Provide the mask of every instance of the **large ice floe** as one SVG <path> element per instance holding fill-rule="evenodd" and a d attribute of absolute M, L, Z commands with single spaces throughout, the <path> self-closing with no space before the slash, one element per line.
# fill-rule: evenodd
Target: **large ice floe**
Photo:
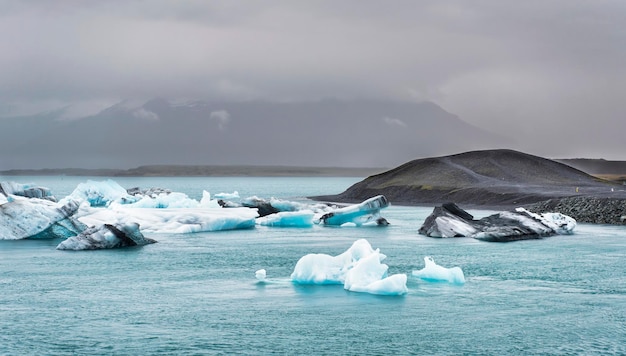
<path fill-rule="evenodd" d="M 78 184 L 72 193 L 57 202 L 49 189 L 32 184 L 5 182 L 0 183 L 0 239 L 51 238 L 65 238 L 77 236 L 89 227 L 138 225 L 140 233 L 190 233 L 253 228 L 257 225 L 272 227 L 310 227 L 317 223 L 324 225 L 339 225 L 388 224 L 378 213 L 389 204 L 383 196 L 371 198 L 362 203 L 344 207 L 339 207 L 321 203 L 307 203 L 276 199 L 263 199 L 255 196 L 241 199 L 236 191 L 232 193 L 218 193 L 213 200 L 209 192 L 204 191 L 201 201 L 189 198 L 186 194 L 156 187 L 145 189 L 137 187 L 126 189 L 112 179 L 100 181 L 91 180 Z M 240 200 L 235 202 L 222 200 L 226 198 Z"/>
<path fill-rule="evenodd" d="M 144 233 L 170 233 L 179 234 L 216 231 L 253 228 L 255 224 L 255 219 L 258 215 L 255 210 L 246 208 L 232 209 L 190 208 L 173 208 L 169 209 L 149 208 L 138 209 L 121 206 L 116 206 L 108 209 L 97 210 L 90 214 L 79 218 L 80 221 L 88 225 L 100 225 L 113 222 L 125 224 L 135 222 L 140 225 L 140 230 Z"/>
<path fill-rule="evenodd" d="M 419 230 L 419 233 L 427 236 L 448 238 L 453 237 L 471 237 L 479 240 L 495 242 L 505 242 L 518 240 L 537 239 L 558 234 L 572 234 L 576 224 L 575 219 L 559 213 L 551 213 L 537 214 L 530 212 L 523 208 L 518 208 L 513 211 L 506 211 L 491 215 L 476 221 L 472 215 L 452 203 L 447 203 L 435 208 Z"/>
<path fill-rule="evenodd" d="M 345 290 L 382 295 L 399 295 L 406 294 L 408 290 L 406 286 L 407 276 L 403 274 L 387 276 L 388 265 L 380 263 L 387 257 L 378 250 L 374 250 L 366 239 L 361 239 L 354 242 L 350 248 L 340 255 L 332 256 L 325 254 L 309 254 L 302 257 L 297 263 L 291 276 L 293 282 L 299 284 L 343 284 Z"/>

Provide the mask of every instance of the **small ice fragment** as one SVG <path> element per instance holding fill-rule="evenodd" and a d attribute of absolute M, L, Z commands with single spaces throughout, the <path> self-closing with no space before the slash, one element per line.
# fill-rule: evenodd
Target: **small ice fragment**
<path fill-rule="evenodd" d="M 265 281 L 266 277 L 266 270 L 264 269 L 260 269 L 255 272 L 255 276 L 257 280 L 261 281 Z"/>
<path fill-rule="evenodd" d="M 427 281 L 438 281 L 451 283 L 456 284 L 465 284 L 465 279 L 464 274 L 460 267 L 446 268 L 436 264 L 432 257 L 428 256 L 424 258 L 425 264 L 425 268 L 417 271 L 413 271 L 412 275 L 420 278 Z"/>

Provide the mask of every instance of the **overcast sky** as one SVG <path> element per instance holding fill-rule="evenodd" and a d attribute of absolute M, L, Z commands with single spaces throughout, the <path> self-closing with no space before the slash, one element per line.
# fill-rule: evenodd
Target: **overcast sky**
<path fill-rule="evenodd" d="M 471 124 L 516 138 L 518 150 L 550 157 L 588 157 L 626 160 L 626 1 L 556 1 L 362 1 L 159 1 L 110 0 L 106 1 L 0 1 L 0 116 L 14 116 L 71 105 L 67 115 L 90 114 L 123 99 L 145 100 L 156 96 L 172 99 L 235 100 L 260 99 L 278 101 L 313 100 L 324 98 L 382 98 L 400 100 L 431 100 Z"/>

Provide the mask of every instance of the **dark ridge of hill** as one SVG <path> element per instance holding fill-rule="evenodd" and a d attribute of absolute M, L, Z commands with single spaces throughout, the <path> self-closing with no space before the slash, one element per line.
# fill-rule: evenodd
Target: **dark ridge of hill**
<path fill-rule="evenodd" d="M 615 161 L 600 159 L 586 159 L 579 158 L 575 159 L 555 159 L 555 161 L 571 166 L 592 175 L 626 175 L 626 161 Z"/>
<path fill-rule="evenodd" d="M 31 170 L 27 169 L 0 171 L 0 176 L 55 176 L 59 175 L 72 176 L 118 177 L 178 177 L 227 176 L 276 177 L 364 177 L 381 172 L 384 168 L 352 168 L 330 167 L 302 167 L 280 166 L 215 166 L 193 165 L 148 165 L 126 170 L 116 169 L 78 169 L 74 168 L 60 169 L 49 169 Z"/>
<path fill-rule="evenodd" d="M 414 160 L 386 172 L 372 176 L 352 186 L 339 195 L 315 197 L 313 199 L 343 202 L 357 202 L 382 193 L 393 203 L 404 205 L 417 205 L 442 203 L 450 201 L 473 206 L 513 206 L 533 203 L 549 199 L 580 195 L 609 196 L 626 195 L 617 189 L 618 185 L 597 178 L 567 165 L 544 158 L 510 150 L 496 150 L 474 151 L 448 156 Z"/>

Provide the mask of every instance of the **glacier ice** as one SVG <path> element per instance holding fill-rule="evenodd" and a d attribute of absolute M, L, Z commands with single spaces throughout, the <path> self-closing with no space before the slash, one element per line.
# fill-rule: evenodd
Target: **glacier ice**
<path fill-rule="evenodd" d="M 58 203 L 43 199 L 33 198 L 27 198 L 19 196 L 12 196 L 12 201 L 0 205 L 0 240 L 15 240 L 29 238 L 43 238 L 66 237 L 69 235 L 80 232 L 82 226 L 71 221 L 68 221 L 71 217 L 79 208 L 78 201 L 70 200 L 64 203 Z"/>
<path fill-rule="evenodd" d="M 218 193 L 214 195 L 214 198 L 217 199 L 239 199 L 240 197 L 238 191 L 234 191 L 233 193 Z"/>
<path fill-rule="evenodd" d="M 479 240 L 495 242 L 504 242 L 528 239 L 536 239 L 557 234 L 571 234 L 576 226 L 575 219 L 559 213 L 552 213 L 536 214 L 519 207 L 514 211 L 503 211 L 475 221 L 472 215 L 452 203 L 447 203 L 434 208 L 433 212 L 426 219 L 419 231 L 420 234 L 433 237 L 471 237 Z"/>
<path fill-rule="evenodd" d="M 75 200 L 80 202 L 87 201 L 93 207 L 105 207 L 109 205 L 113 202 L 123 203 L 124 202 L 134 202 L 138 199 L 135 196 L 128 194 L 127 190 L 122 187 L 116 182 L 110 179 L 105 181 L 95 181 L 89 180 L 83 183 L 79 183 L 78 185 L 70 195 L 62 199 L 62 201 Z"/>
<path fill-rule="evenodd" d="M 314 212 L 309 210 L 302 210 L 300 211 L 292 211 L 280 212 L 257 218 L 256 221 L 257 225 L 277 227 L 309 227 L 313 226 Z"/>
<path fill-rule="evenodd" d="M 461 268 L 459 267 L 446 268 L 436 264 L 432 257 L 428 256 L 424 258 L 425 263 L 425 267 L 423 269 L 412 272 L 412 275 L 427 281 L 438 281 L 447 282 L 455 284 L 465 284 L 465 279 L 464 274 Z"/>
<path fill-rule="evenodd" d="M 342 254 L 335 256 L 324 254 L 309 254 L 304 256 L 297 262 L 291 277 L 293 282 L 299 284 L 344 284 L 344 289 L 356 292 L 363 292 L 382 295 L 401 295 L 407 293 L 406 280 L 406 275 L 399 275 L 387 276 L 388 265 L 380 263 L 387 257 L 378 250 L 374 250 L 366 239 L 359 239 L 353 243 L 351 247 Z"/>
<path fill-rule="evenodd" d="M 258 215 L 256 210 L 247 208 L 228 209 L 194 208 L 172 208 L 168 209 L 148 208 L 139 209 L 129 208 L 124 205 L 116 205 L 106 209 L 95 209 L 93 213 L 79 218 L 80 221 L 90 226 L 106 224 L 135 222 L 139 224 L 143 233 L 189 233 L 215 231 L 252 228 L 255 226 L 255 219 Z"/>
<path fill-rule="evenodd" d="M 10 181 L 4 181 L 0 183 L 0 196 L 4 195 L 6 200 L 11 195 L 15 195 L 30 198 L 34 198 L 50 200 L 56 202 L 56 198 L 52 195 L 50 189 L 45 187 L 39 186 L 33 183 L 28 183 L 24 184 Z"/>
<path fill-rule="evenodd" d="M 266 274 L 267 274 L 265 269 L 260 269 L 255 272 L 255 276 L 258 281 L 263 282 L 264 282 L 266 278 Z"/>
<path fill-rule="evenodd" d="M 378 211 L 389 204 L 383 196 L 371 198 L 360 204 L 339 208 L 320 203 L 309 204 L 272 198 L 268 200 L 253 196 L 234 203 L 210 198 L 211 194 L 205 190 L 200 201 L 189 198 L 186 194 L 162 188 L 142 189 L 138 187 L 125 189 L 112 179 L 101 181 L 88 180 L 80 184 L 57 204 L 37 198 L 27 199 L 18 195 L 0 194 L 4 212 L 0 218 L 6 222 L 0 227 L 3 239 L 68 237 L 77 235 L 89 226 L 136 223 L 140 224 L 142 232 L 163 233 L 186 233 L 250 228 L 256 225 L 268 226 L 311 227 L 316 222 L 323 221 L 327 224 L 350 224 L 359 225 L 371 222 L 380 223 L 385 220 L 379 217 Z M 48 189 L 29 184 L 9 182 L 2 185 L 3 192 L 33 192 L 26 195 L 51 197 Z M 238 198 L 238 192 L 220 193 L 215 196 Z M 30 220 L 26 223 L 27 215 Z"/>
<path fill-rule="evenodd" d="M 388 225 L 388 222 L 384 218 L 380 217 L 380 210 L 389 206 L 389 203 L 385 196 L 379 195 L 366 200 L 361 203 L 352 205 L 345 207 L 334 209 L 329 212 L 322 215 L 318 220 L 320 224 L 339 226 L 349 223 L 359 226 L 367 223 L 374 222 L 379 225 Z"/>
<path fill-rule="evenodd" d="M 124 224 L 106 224 L 95 227 L 88 228 L 78 235 L 69 238 L 61 242 L 56 248 L 59 250 L 83 250 L 106 249 L 136 246 L 142 246 L 148 244 L 155 243 L 155 240 L 144 237 L 139 230 L 139 224 L 135 223 L 128 223 Z"/>
<path fill-rule="evenodd" d="M 517 213 L 523 214 L 529 216 L 534 219 L 541 222 L 543 225 L 547 226 L 553 230 L 558 234 L 566 235 L 567 234 L 572 234 L 577 224 L 576 220 L 569 216 L 559 213 L 545 213 L 539 214 L 533 213 L 523 208 L 520 207 L 515 209 Z"/>

